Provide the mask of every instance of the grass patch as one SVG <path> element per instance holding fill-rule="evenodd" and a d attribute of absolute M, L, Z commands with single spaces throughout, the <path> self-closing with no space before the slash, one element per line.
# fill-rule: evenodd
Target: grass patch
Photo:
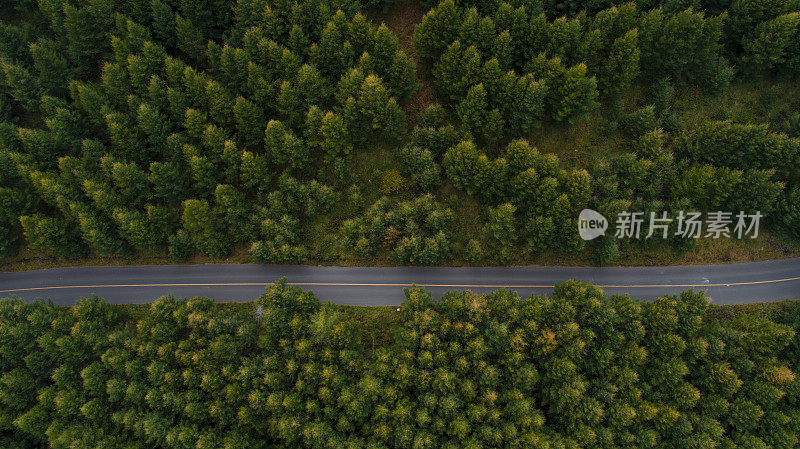
<path fill-rule="evenodd" d="M 742 123 L 769 123 L 774 125 L 783 122 L 800 104 L 800 87 L 798 83 L 787 80 L 773 79 L 762 79 L 750 81 L 738 81 L 731 84 L 723 93 L 716 95 L 705 94 L 696 90 L 687 91 L 678 95 L 675 104 L 676 109 L 681 111 L 680 122 L 685 127 L 691 127 L 704 121 L 713 120 L 729 120 Z M 773 126 L 777 131 L 780 127 Z"/>

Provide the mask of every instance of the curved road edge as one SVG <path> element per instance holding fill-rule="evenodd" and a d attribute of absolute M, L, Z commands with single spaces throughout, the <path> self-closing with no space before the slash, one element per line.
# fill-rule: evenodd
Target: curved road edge
<path fill-rule="evenodd" d="M 731 304 L 774 301 L 800 298 L 800 257 L 770 261 L 713 265 L 654 267 L 346 267 L 290 265 L 171 265 L 76 267 L 0 273 L 0 297 L 18 296 L 26 300 L 46 298 L 60 305 L 74 304 L 78 298 L 96 294 L 111 303 L 146 303 L 168 294 L 180 297 L 204 296 L 221 301 L 252 301 L 260 295 L 268 284 L 284 277 L 291 283 L 313 291 L 321 301 L 352 305 L 397 305 L 404 299 L 402 288 L 417 284 L 438 296 L 449 290 L 470 290 L 481 293 L 502 288 L 514 289 L 524 296 L 551 292 L 554 285 L 572 279 L 594 283 L 610 294 L 628 294 L 634 298 L 650 299 L 691 289 L 705 290 L 714 304 Z"/>

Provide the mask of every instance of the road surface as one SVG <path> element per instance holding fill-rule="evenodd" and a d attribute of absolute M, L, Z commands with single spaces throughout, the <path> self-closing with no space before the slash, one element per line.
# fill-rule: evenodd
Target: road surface
<path fill-rule="evenodd" d="M 402 288 L 415 284 L 424 287 L 438 297 L 447 290 L 470 290 L 481 293 L 502 288 L 514 289 L 524 296 L 551 292 L 554 284 L 574 279 L 595 283 L 611 294 L 628 294 L 635 298 L 650 299 L 688 289 L 705 290 L 715 304 L 731 304 L 800 298 L 800 258 L 760 262 L 713 265 L 659 267 L 347 267 L 236 264 L 226 265 L 175 265 L 76 267 L 0 273 L 0 297 L 18 296 L 24 299 L 47 298 L 60 305 L 74 304 L 78 298 L 96 294 L 112 303 L 138 303 L 149 302 L 171 293 L 179 297 L 205 296 L 220 301 L 253 301 L 263 292 L 267 284 L 284 277 L 291 283 L 315 292 L 319 300 L 352 305 L 397 305 L 404 299 Z"/>

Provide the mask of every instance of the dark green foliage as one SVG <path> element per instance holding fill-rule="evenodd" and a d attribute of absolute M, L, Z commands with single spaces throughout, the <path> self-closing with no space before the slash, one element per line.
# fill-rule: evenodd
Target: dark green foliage
<path fill-rule="evenodd" d="M 353 146 L 395 143 L 405 131 L 405 116 L 397 101 L 409 98 L 416 88 L 414 66 L 399 47 L 398 39 L 386 26 L 375 27 L 346 2 L 312 1 L 296 5 L 241 1 L 234 12 L 225 2 L 213 2 L 202 9 L 192 2 L 145 0 L 118 3 L 99 0 L 81 3 L 45 0 L 38 6 L 46 19 L 40 39 L 32 44 L 33 29 L 2 25 L 0 97 L 14 122 L 32 123 L 30 129 L 3 125 L 3 150 L 15 153 L 10 183 L 21 187 L 4 193 L 3 223 L 10 222 L 3 253 L 9 253 L 24 234 L 31 236 L 31 249 L 61 256 L 78 252 L 57 247 L 71 240 L 83 251 L 82 240 L 99 255 L 125 254 L 129 251 L 163 251 L 167 245 L 175 260 L 185 260 L 196 251 L 216 258 L 254 242 L 277 242 L 275 233 L 261 228 L 265 219 L 295 221 L 289 246 L 301 248 L 297 241 L 318 215 L 328 213 L 338 194 L 313 178 L 348 180 Z M 19 216 L 37 216 L 54 216 L 55 232 L 38 232 L 33 220 L 24 231 Z M 421 160 L 425 166 L 421 188 L 430 189 L 438 179 L 430 159 Z M 272 260 L 300 260 L 305 250 L 298 248 Z M 355 85 L 341 80 L 348 72 L 355 73 Z"/>
<path fill-rule="evenodd" d="M 800 187 L 795 187 L 783 193 L 779 201 L 778 210 L 776 214 L 776 219 L 787 233 L 795 237 L 800 237 Z"/>
<path fill-rule="evenodd" d="M 68 41 L 67 52 L 78 76 L 88 78 L 98 74 L 101 61 L 110 55 L 111 45 L 111 32 L 115 24 L 115 14 L 113 2 L 102 0 L 91 0 L 78 9 L 68 2 L 63 2 L 63 24 L 64 34 Z"/>
<path fill-rule="evenodd" d="M 176 234 L 169 237 L 169 244 L 168 248 L 171 259 L 176 262 L 185 262 L 193 256 L 196 251 L 189 235 L 185 230 L 181 229 Z"/>
<path fill-rule="evenodd" d="M 800 59 L 798 55 L 800 35 L 800 12 L 794 12 L 777 17 L 770 21 L 760 23 L 756 28 L 752 36 L 745 39 L 743 43 L 745 54 L 742 58 L 742 66 L 747 73 L 752 74 L 768 71 L 773 71 L 790 76 L 796 76 L 800 70 Z"/>
<path fill-rule="evenodd" d="M 727 73 L 726 63 L 720 55 L 722 26 L 725 15 L 705 18 L 703 13 L 688 10 L 672 15 L 667 15 L 660 8 L 644 14 L 639 27 L 639 39 L 641 50 L 641 65 L 643 74 L 652 79 L 667 77 L 674 81 L 703 85 L 712 90 L 723 87 L 727 80 L 718 80 L 719 75 Z"/>
<path fill-rule="evenodd" d="M 176 43 L 176 26 L 175 17 L 173 12 L 169 5 L 161 0 L 152 0 L 151 5 L 151 28 L 153 36 L 156 42 L 168 49 L 174 48 Z"/>
<path fill-rule="evenodd" d="M 612 236 L 606 236 L 599 239 L 594 256 L 596 264 L 602 266 L 607 265 L 615 260 L 620 254 L 618 240 Z"/>
<path fill-rule="evenodd" d="M 619 120 L 619 129 L 627 136 L 633 138 L 637 138 L 652 130 L 658 128 L 658 122 L 655 113 L 655 108 L 649 105 L 622 116 Z"/>
<path fill-rule="evenodd" d="M 483 257 L 483 251 L 479 241 L 473 239 L 468 242 L 465 252 L 464 259 L 469 263 L 477 263 L 481 261 Z"/>
<path fill-rule="evenodd" d="M 202 254 L 207 256 L 218 257 L 227 256 L 231 250 L 231 241 L 224 231 L 222 220 L 215 211 L 211 209 L 208 203 L 204 200 L 197 200 L 191 199 L 184 202 L 182 222 L 197 250 Z"/>
<path fill-rule="evenodd" d="M 201 2 L 186 0 L 18 0 L 0 10 L 0 206 L 4 257 L 21 249 L 54 256 L 166 254 L 184 261 L 196 252 L 217 258 L 250 247 L 252 259 L 277 263 L 359 256 L 419 264 L 444 263 L 474 240 L 502 263 L 552 249 L 581 251 L 573 220 L 583 206 L 614 213 L 628 208 L 656 212 L 684 207 L 770 210 L 769 227 L 793 230 L 793 193 L 799 185 L 795 104 L 789 99 L 772 109 L 780 89 L 766 90 L 752 116 L 765 118 L 759 125 L 706 123 L 708 117 L 741 119 L 740 106 L 728 106 L 712 97 L 734 76 L 788 78 L 800 71 L 797 5 L 784 0 L 719 2 L 677 1 L 444 1 L 432 7 L 416 27 L 412 44 L 393 32 L 396 20 L 380 26 L 367 20 L 365 6 L 389 7 L 392 2 L 221 0 Z M 449 220 L 431 232 L 400 222 L 338 246 L 343 223 L 363 212 L 363 205 L 336 202 L 352 184 L 371 200 L 385 179 L 386 215 L 410 193 L 436 192 L 430 201 L 444 203 L 475 222 L 464 235 L 452 232 L 462 224 Z M 585 160 L 581 154 L 565 159 L 571 169 L 513 139 L 531 137 L 543 126 L 541 139 L 556 143 L 555 134 L 582 136 L 603 127 L 603 142 L 592 139 L 586 151 L 602 155 L 588 175 L 573 164 Z M 503 243 L 480 232 L 507 202 L 512 209 L 514 237 Z M 682 109 L 698 87 L 717 111 L 696 115 Z M 425 72 L 417 78 L 410 54 L 416 53 Z M 417 83 L 435 83 L 436 93 L 428 86 L 417 96 Z M 407 133 L 406 112 L 417 126 Z M 420 111 L 434 98 L 444 104 Z M 36 217 L 25 229 L 19 217 Z M 691 117 L 698 121 L 686 127 L 680 120 Z M 200 446 L 219 443 L 208 436 Z M 620 243 L 620 255 L 631 248 Z"/>
<path fill-rule="evenodd" d="M 71 73 L 71 69 L 67 60 L 62 51 L 55 42 L 45 39 L 41 39 L 30 46 L 30 50 L 33 60 L 33 65 L 37 72 L 39 77 L 39 84 L 46 94 L 57 96 L 62 96 L 66 94 L 68 86 L 68 81 L 72 78 Z"/>
<path fill-rule="evenodd" d="M 233 110 L 236 122 L 236 127 L 238 135 L 238 140 L 247 148 L 257 147 L 262 142 L 262 136 L 266 127 L 266 122 L 262 113 L 253 103 L 242 97 L 237 97 Z"/>
<path fill-rule="evenodd" d="M 112 224 L 106 217 L 100 216 L 84 205 L 78 204 L 73 204 L 72 211 L 77 217 L 83 239 L 98 255 L 107 256 L 125 255 L 129 252 L 125 244 L 117 233 Z"/>
<path fill-rule="evenodd" d="M 687 159 L 695 163 L 705 163 L 742 170 L 751 169 L 775 169 L 779 179 L 795 183 L 800 182 L 800 140 L 787 137 L 786 135 L 771 132 L 767 125 L 753 125 L 728 122 L 706 122 L 701 125 L 680 135 L 674 145 L 674 150 L 677 157 Z"/>
<path fill-rule="evenodd" d="M 86 254 L 85 248 L 80 242 L 77 234 L 74 229 L 70 229 L 67 224 L 60 220 L 44 216 L 40 214 L 21 216 L 20 220 L 27 243 L 32 249 L 57 257 L 74 258 L 78 258 Z"/>
<path fill-rule="evenodd" d="M 0 25 L 0 55 L 8 59 L 13 62 L 30 62 L 30 55 L 28 52 L 28 46 L 31 39 L 30 30 L 3 22 Z"/>
<path fill-rule="evenodd" d="M 29 70 L 22 66 L 13 64 L 9 62 L 0 61 L 0 73 L 4 78 L 4 84 L 13 99 L 24 107 L 33 111 L 38 111 L 39 105 L 39 98 L 41 94 L 41 87 L 37 79 L 33 76 Z"/>
<path fill-rule="evenodd" d="M 444 0 L 426 14 L 420 24 L 416 26 L 414 37 L 414 46 L 420 54 L 420 58 L 424 65 L 431 67 L 458 36 L 458 29 L 461 23 L 461 12 L 457 9 L 454 0 Z"/>
<path fill-rule="evenodd" d="M 204 50 L 203 37 L 201 31 L 197 29 L 191 21 L 180 16 L 180 15 L 175 16 L 176 29 L 175 33 L 177 49 L 190 64 L 195 65 L 201 62 Z"/>
<path fill-rule="evenodd" d="M 430 150 L 436 159 L 441 158 L 447 150 L 463 140 L 469 140 L 469 132 L 460 131 L 451 125 L 436 127 L 415 127 L 412 131 L 409 137 L 410 145 L 416 146 Z"/>
<path fill-rule="evenodd" d="M 698 208 L 708 210 L 746 211 L 750 213 L 757 211 L 769 214 L 774 208 L 784 186 L 772 180 L 773 172 L 751 170 L 743 171 L 735 170 L 725 167 L 715 167 L 708 165 L 702 166 L 698 165 L 687 169 L 681 173 L 676 184 L 673 188 L 674 195 L 679 198 L 685 198 Z"/>

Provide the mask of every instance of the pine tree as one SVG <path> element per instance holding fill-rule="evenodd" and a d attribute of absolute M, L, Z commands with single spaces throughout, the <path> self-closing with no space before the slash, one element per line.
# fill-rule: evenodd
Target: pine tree
<path fill-rule="evenodd" d="M 477 48 L 481 48 L 488 43 L 481 42 L 481 24 L 482 18 L 475 7 L 473 7 L 466 10 L 463 15 L 459 24 L 459 30 L 457 38 L 465 47 L 475 46 Z"/>
<path fill-rule="evenodd" d="M 39 83 L 45 93 L 55 96 L 65 96 L 67 91 L 67 80 L 72 79 L 71 70 L 68 62 L 64 56 L 62 50 L 53 41 L 45 39 L 41 39 L 30 46 L 30 51 L 33 58 L 33 63 L 34 67 L 38 73 Z"/>
<path fill-rule="evenodd" d="M 269 161 L 263 156 L 246 151 L 242 152 L 241 171 L 242 187 L 249 193 L 263 192 L 269 190 L 269 183 L 272 176 Z"/>
<path fill-rule="evenodd" d="M 558 58 L 548 59 L 542 55 L 530 61 L 526 68 L 532 76 L 544 79 L 548 87 L 548 94 L 546 100 L 546 111 L 548 118 L 558 121 L 573 122 L 598 105 L 595 101 L 598 95 L 596 78 L 587 76 L 587 68 L 585 64 L 578 64 L 568 68 L 564 66 Z"/>
<path fill-rule="evenodd" d="M 489 208 L 486 229 L 487 235 L 490 240 L 501 246 L 510 246 L 516 240 L 517 236 L 516 223 L 514 215 L 516 208 L 510 203 L 505 203 L 496 207 Z"/>
<path fill-rule="evenodd" d="M 106 125 L 110 139 L 115 149 L 120 154 L 133 160 L 144 162 L 148 159 L 147 154 L 143 149 L 143 140 L 137 132 L 137 128 L 126 115 L 114 112 L 106 115 Z"/>
<path fill-rule="evenodd" d="M 461 79 L 458 85 L 459 99 L 473 86 L 484 81 L 485 69 L 480 54 L 475 46 L 468 46 L 465 50 L 462 56 L 460 71 L 461 75 Z"/>
<path fill-rule="evenodd" d="M 99 216 L 92 212 L 91 209 L 84 205 L 73 203 L 72 208 L 78 219 L 78 223 L 84 240 L 99 256 L 116 256 L 129 254 L 129 251 L 107 218 Z"/>
<path fill-rule="evenodd" d="M 375 31 L 374 26 L 362 13 L 358 13 L 353 18 L 348 25 L 348 40 L 351 44 L 355 55 L 359 55 L 366 51 L 369 52 L 374 46 L 374 39 Z"/>
<path fill-rule="evenodd" d="M 355 97 L 348 97 L 343 106 L 343 117 L 347 128 L 350 132 L 355 143 L 362 144 L 381 140 L 392 142 L 399 138 L 405 129 L 405 115 L 396 103 L 395 99 L 390 97 L 380 78 L 374 75 L 368 75 L 362 82 Z"/>
<path fill-rule="evenodd" d="M 204 38 L 202 32 L 196 28 L 194 24 L 189 19 L 185 19 L 179 15 L 175 15 L 175 22 L 176 26 L 175 31 L 176 46 L 178 50 L 187 60 L 192 65 L 197 65 L 203 61 L 203 56 L 205 49 L 203 42 Z"/>
<path fill-rule="evenodd" d="M 511 36 L 509 30 L 503 30 L 494 40 L 492 47 L 492 55 L 498 62 L 501 69 L 506 71 L 512 69 L 513 48 Z"/>
<path fill-rule="evenodd" d="M 568 19 L 565 17 L 560 17 L 549 24 L 547 30 L 547 37 L 548 43 L 546 53 L 549 58 L 558 58 L 563 61 L 565 65 L 570 65 L 578 62 L 576 58 L 581 36 L 583 32 L 580 19 Z"/>
<path fill-rule="evenodd" d="M 208 107 L 209 118 L 217 125 L 226 128 L 231 126 L 234 122 L 234 100 L 229 92 L 221 85 L 214 81 L 209 81 L 206 86 L 206 96 Z"/>
<path fill-rule="evenodd" d="M 52 218 L 39 214 L 25 216 L 19 217 L 28 246 L 33 250 L 57 257 L 74 258 L 79 258 L 85 254 L 85 247 L 81 245 L 77 233 L 63 220 Z"/>
<path fill-rule="evenodd" d="M 150 148 L 150 154 L 156 155 L 162 152 L 169 134 L 169 130 L 167 125 L 168 121 L 159 113 L 157 109 L 146 103 L 142 103 L 139 107 L 137 117 L 137 123 L 140 129 L 146 138 Z"/>
<path fill-rule="evenodd" d="M 424 67 L 430 68 L 446 50 L 448 46 L 458 38 L 458 29 L 461 22 L 460 13 L 453 0 L 444 0 L 426 14 L 420 23 L 415 28 L 413 44 L 417 50 Z"/>
<path fill-rule="evenodd" d="M 790 51 L 797 46 L 796 41 L 800 36 L 800 13 L 796 12 L 780 16 L 770 21 L 759 24 L 754 32 L 753 36 L 743 41 L 744 53 L 741 66 L 746 73 L 752 75 L 760 72 L 785 68 L 790 73 L 798 73 L 799 65 L 791 61 L 798 61 L 798 56 Z"/>
<path fill-rule="evenodd" d="M 265 132 L 264 144 L 265 152 L 272 161 L 278 164 L 287 164 L 294 160 L 303 158 L 305 151 L 304 146 L 301 139 L 297 138 L 282 122 L 275 120 L 270 120 L 267 125 Z"/>
<path fill-rule="evenodd" d="M 638 29 L 639 35 L 639 46 L 641 50 L 640 63 L 643 75 L 653 79 L 668 77 L 675 82 L 693 84 L 712 87 L 716 77 L 723 75 L 724 65 L 721 56 L 721 39 L 724 16 L 717 16 L 705 18 L 703 14 L 688 10 L 669 16 L 660 9 L 656 9 L 642 15 Z"/>
<path fill-rule="evenodd" d="M 400 165 L 401 173 L 409 179 L 411 187 L 422 192 L 428 192 L 438 187 L 441 181 L 440 176 L 441 169 L 434 161 L 433 155 L 429 150 L 414 146 L 407 146 L 397 152 L 395 157 Z"/>
<path fill-rule="evenodd" d="M 4 83 L 13 98 L 24 107 L 34 112 L 38 111 L 39 105 L 39 98 L 41 94 L 41 87 L 35 77 L 27 69 L 22 66 L 0 61 L 0 68 L 3 72 L 5 78 Z"/>
<path fill-rule="evenodd" d="M 463 141 L 449 149 L 445 155 L 442 164 L 449 178 L 457 188 L 477 197 L 488 203 L 495 203 L 501 198 L 505 196 L 505 188 L 507 173 L 507 165 L 504 159 L 490 160 L 478 150 L 474 143 L 470 141 Z"/>
<path fill-rule="evenodd" d="M 343 15 L 341 17 L 337 14 L 336 18 L 327 23 L 321 34 L 317 53 L 314 57 L 315 64 L 326 78 L 335 79 L 341 76 L 347 69 L 353 65 L 354 59 L 359 56 L 354 51 L 347 38 L 347 30 Z M 374 33 L 370 30 L 369 36 L 370 42 Z M 372 47 L 361 50 L 364 51 L 371 51 Z"/>
<path fill-rule="evenodd" d="M 448 46 L 446 50 L 433 66 L 432 71 L 437 86 L 442 94 L 451 101 L 455 101 L 465 94 L 465 90 L 470 86 L 464 86 L 462 67 L 462 56 L 463 52 L 462 47 L 458 40 Z"/>
<path fill-rule="evenodd" d="M 240 45 L 246 32 L 253 27 L 261 23 L 267 3 L 265 0 L 237 0 L 234 10 L 234 21 L 235 25 L 231 33 L 232 37 L 232 42 L 237 45 Z"/>
<path fill-rule="evenodd" d="M 182 222 L 193 243 L 197 248 L 201 254 L 213 257 L 223 257 L 228 255 L 231 250 L 231 244 L 229 238 L 225 235 L 219 218 L 210 207 L 207 201 L 203 200 L 190 199 L 185 201 L 183 205 L 183 213 Z"/>
<path fill-rule="evenodd" d="M 319 131 L 321 140 L 321 149 L 330 162 L 339 158 L 347 159 L 352 151 L 352 144 L 350 141 L 349 135 L 343 119 L 338 115 L 328 111 L 322 118 Z"/>
<path fill-rule="evenodd" d="M 617 95 L 627 91 L 631 84 L 638 74 L 640 53 L 637 42 L 638 38 L 638 32 L 635 28 L 628 31 L 625 35 L 615 39 L 609 51 L 608 57 L 604 59 L 603 65 L 598 74 L 598 90 L 607 96 Z"/>
<path fill-rule="evenodd" d="M 388 28 L 384 23 L 376 31 L 374 39 L 374 49 L 369 53 L 372 57 L 372 66 L 376 73 L 382 76 L 386 74 L 393 63 L 396 55 L 399 51 L 399 43 L 397 38 Z"/>
<path fill-rule="evenodd" d="M 189 137 L 198 140 L 200 139 L 203 133 L 208 126 L 208 123 L 206 114 L 198 110 L 190 108 L 184 110 L 184 126 Z"/>
<path fill-rule="evenodd" d="M 484 127 L 486 125 L 487 109 L 486 93 L 483 84 L 481 83 L 470 87 L 466 96 L 459 104 L 456 111 L 461 123 L 463 129 L 477 135 L 482 136 Z"/>
<path fill-rule="evenodd" d="M 110 172 L 115 185 L 125 204 L 134 205 L 138 205 L 143 204 L 149 200 L 149 192 L 148 175 L 140 167 L 133 163 L 114 162 Z"/>
<path fill-rule="evenodd" d="M 0 24 L 0 54 L 4 55 L 4 59 L 8 59 L 8 62 L 25 64 L 30 62 L 30 55 L 28 51 L 29 41 L 31 40 L 30 31 L 24 28 L 5 23 Z"/>
<path fill-rule="evenodd" d="M 262 142 L 262 138 L 266 126 L 266 122 L 262 112 L 251 102 L 242 97 L 237 97 L 235 102 L 233 111 L 235 116 L 238 141 L 242 143 L 247 148 L 255 148 Z"/>
<path fill-rule="evenodd" d="M 182 202 L 185 189 L 184 174 L 181 167 L 177 164 L 173 162 L 151 162 L 149 169 L 148 182 L 152 190 L 153 197 L 172 205 L 176 205 Z"/>
<path fill-rule="evenodd" d="M 248 218 L 249 213 L 243 196 L 234 186 L 221 184 L 216 187 L 214 194 L 216 209 L 226 224 L 226 228 L 236 241 L 242 243 L 248 243 L 256 239 L 256 230 Z"/>
<path fill-rule="evenodd" d="M 167 49 L 171 49 L 175 48 L 176 42 L 176 21 L 175 16 L 170 6 L 161 0 L 151 0 L 150 10 L 151 20 L 150 25 L 155 41 Z"/>
<path fill-rule="evenodd" d="M 544 119 L 545 107 L 545 101 L 548 91 L 548 87 L 545 82 L 537 81 L 530 75 L 526 75 L 515 79 L 513 90 L 510 94 L 509 108 L 505 115 L 507 125 L 513 134 L 517 136 L 529 133 L 539 126 Z"/>
<path fill-rule="evenodd" d="M 94 77 L 100 68 L 99 63 L 110 54 L 110 33 L 114 25 L 114 18 L 113 3 L 108 1 L 96 0 L 81 8 L 77 8 L 68 3 L 64 4 L 63 10 L 64 14 L 64 31 L 69 43 L 67 48 L 72 66 L 76 68 L 76 75 L 86 78 Z"/>

